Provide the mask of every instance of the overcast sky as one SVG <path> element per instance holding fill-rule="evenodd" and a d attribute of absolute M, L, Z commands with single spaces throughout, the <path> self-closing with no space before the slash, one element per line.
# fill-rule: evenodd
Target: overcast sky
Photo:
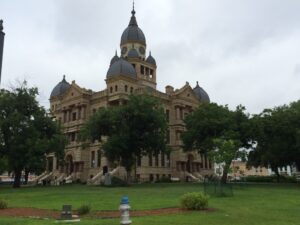
<path fill-rule="evenodd" d="M 151 51 L 157 62 L 158 67 L 157 74 L 158 89 L 162 92 L 167 84 L 179 89 L 188 81 L 193 88 L 197 81 L 209 94 L 211 101 L 221 104 L 227 104 L 232 108 L 239 104 L 245 105 L 249 113 L 258 113 L 264 109 L 284 104 L 300 99 L 300 0 L 154 0 L 136 0 L 136 15 L 139 26 L 145 34 L 147 43 L 147 51 Z M 119 51 L 120 38 L 123 31 L 128 26 L 132 4 L 132 0 L 9 0 L 0 0 L 0 18 L 4 19 L 5 44 L 1 86 L 6 88 L 18 80 L 26 79 L 30 84 L 39 87 L 41 104 L 48 107 L 48 100 L 52 89 L 61 80 L 64 73 L 69 83 L 74 79 L 79 86 L 98 91 L 105 88 L 105 78 L 109 63 L 116 49 Z"/>

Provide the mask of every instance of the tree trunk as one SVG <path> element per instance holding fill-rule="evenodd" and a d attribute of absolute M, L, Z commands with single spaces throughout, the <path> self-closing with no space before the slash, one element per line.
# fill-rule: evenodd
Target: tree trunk
<path fill-rule="evenodd" d="M 25 171 L 24 184 L 27 185 L 28 184 L 29 170 L 27 169 L 25 169 Z"/>
<path fill-rule="evenodd" d="M 130 184 L 131 182 L 131 171 L 130 170 L 126 170 L 127 174 L 127 183 Z"/>
<path fill-rule="evenodd" d="M 222 183 L 226 184 L 227 182 L 228 170 L 229 172 L 230 162 L 229 164 L 227 163 L 226 163 L 223 170 L 223 174 L 221 180 Z"/>
<path fill-rule="evenodd" d="M 18 170 L 14 170 L 15 175 L 14 179 L 13 188 L 20 188 L 21 183 L 21 179 L 22 171 L 21 169 L 16 169 Z"/>

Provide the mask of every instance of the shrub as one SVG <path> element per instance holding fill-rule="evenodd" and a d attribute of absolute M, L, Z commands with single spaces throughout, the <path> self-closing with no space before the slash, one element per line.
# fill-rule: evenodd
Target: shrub
<path fill-rule="evenodd" d="M 91 210 L 91 206 L 89 205 L 84 204 L 80 206 L 77 211 L 79 215 L 83 215 L 88 214 Z"/>
<path fill-rule="evenodd" d="M 185 194 L 181 197 L 181 207 L 190 210 L 199 210 L 207 208 L 208 204 L 208 201 L 209 197 L 203 193 L 199 192 L 193 192 Z"/>
<path fill-rule="evenodd" d="M 1 200 L 0 198 L 0 211 L 2 209 L 6 209 L 8 206 L 8 204 L 5 200 Z"/>

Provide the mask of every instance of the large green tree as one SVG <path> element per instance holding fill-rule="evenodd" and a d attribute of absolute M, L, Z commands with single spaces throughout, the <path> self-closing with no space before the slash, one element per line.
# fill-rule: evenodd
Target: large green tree
<path fill-rule="evenodd" d="M 100 110 L 91 117 L 81 131 L 81 139 L 91 141 L 97 140 L 101 141 L 105 135 L 106 139 L 102 146 L 105 156 L 112 162 L 117 162 L 127 170 L 127 179 L 129 180 L 131 172 L 136 163 L 138 158 L 144 155 L 164 153 L 166 150 L 166 138 L 167 124 L 165 114 L 161 104 L 157 99 L 147 95 L 131 95 L 128 101 L 124 105 L 105 108 Z"/>
<path fill-rule="evenodd" d="M 226 182 L 229 168 L 232 160 L 242 157 L 244 152 L 240 149 L 251 147 L 251 139 L 248 133 L 249 127 L 249 116 L 244 111 L 244 107 L 238 106 L 235 111 L 229 110 L 227 106 L 222 106 L 212 103 L 210 104 L 204 104 L 192 113 L 187 116 L 185 120 L 186 126 L 186 132 L 183 133 L 182 137 L 185 151 L 197 150 L 202 153 L 208 154 L 209 157 L 216 162 L 224 164 L 223 171 L 222 182 Z"/>
<path fill-rule="evenodd" d="M 44 163 L 45 157 L 47 153 L 54 152 L 58 157 L 62 157 L 65 143 L 65 139 L 58 124 L 50 117 L 44 108 L 39 105 L 36 99 L 38 92 L 37 88 L 28 88 L 25 81 L 17 87 L 11 90 L 0 89 L 0 157 L 4 157 L 7 161 L 7 169 L 14 172 L 15 177 L 13 187 L 20 187 L 22 171 L 29 172 L 38 172 L 40 168 L 45 166 Z"/>
<path fill-rule="evenodd" d="M 262 113 L 253 116 L 251 120 L 253 125 L 252 127 L 253 137 L 257 144 L 255 146 L 254 150 L 250 152 L 248 164 L 255 166 L 262 166 L 271 167 L 279 179 L 279 175 L 278 168 L 289 165 L 296 164 L 299 170 L 300 166 L 300 101 L 291 104 L 273 108 L 274 109 L 265 109 Z"/>

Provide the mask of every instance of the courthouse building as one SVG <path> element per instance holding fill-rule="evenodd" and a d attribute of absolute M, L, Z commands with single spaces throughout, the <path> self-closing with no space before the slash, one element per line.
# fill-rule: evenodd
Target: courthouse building
<path fill-rule="evenodd" d="M 83 149 L 77 139 L 80 129 L 90 116 L 98 110 L 104 107 L 113 107 L 117 105 L 125 104 L 130 94 L 138 95 L 146 92 L 158 98 L 162 101 L 169 125 L 167 141 L 172 150 L 170 154 L 161 154 L 153 156 L 143 156 L 141 160 L 137 162 L 136 177 L 142 181 L 153 181 L 166 177 L 170 177 L 182 180 L 186 180 L 187 178 L 196 179 L 203 176 L 213 174 L 213 165 L 206 156 L 195 151 L 186 153 L 182 151 L 181 133 L 186 129 L 183 121 L 184 117 L 202 104 L 210 101 L 208 94 L 200 87 L 198 83 L 192 88 L 188 82 L 178 89 L 175 89 L 171 86 L 166 86 L 164 92 L 157 90 L 157 76 L 159 76 L 157 62 L 151 52 L 148 54 L 145 35 L 138 25 L 133 7 L 129 24 L 122 34 L 120 44 L 120 57 L 116 53 L 108 64 L 107 74 L 102 76 L 106 83 L 106 89 L 99 91 L 94 91 L 81 87 L 74 81 L 68 82 L 65 76 L 52 90 L 50 98 L 50 105 L 53 116 L 62 124 L 64 132 L 69 141 L 65 149 L 65 161 L 63 166 L 59 165 L 54 155 L 48 155 L 47 160 L 47 166 L 48 176 L 51 180 L 66 178 L 73 180 L 79 180 L 83 182 L 88 182 L 100 174 L 107 171 L 115 171 L 113 175 L 121 177 L 124 176 L 122 169 L 114 170 L 117 165 L 107 161 L 101 150 L 101 143 L 97 142 L 92 144 L 87 148 Z"/>

